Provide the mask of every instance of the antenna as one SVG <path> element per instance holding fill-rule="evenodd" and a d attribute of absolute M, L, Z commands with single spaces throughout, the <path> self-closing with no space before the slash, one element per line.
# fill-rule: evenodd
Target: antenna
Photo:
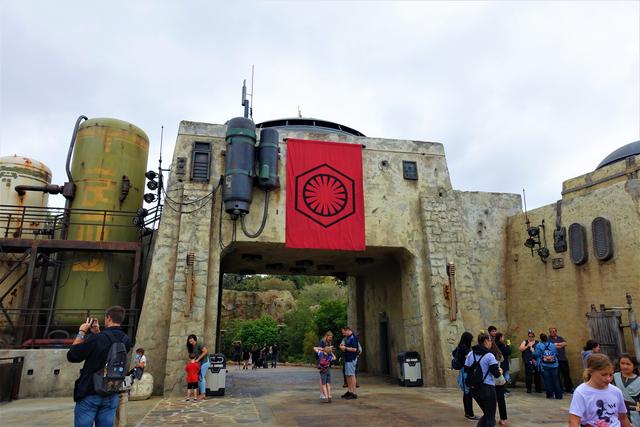
<path fill-rule="evenodd" d="M 251 83 L 251 93 L 249 94 L 250 96 L 250 107 L 249 111 L 250 115 L 250 118 L 253 119 L 253 102 L 254 82 L 254 66 L 252 63 Z"/>
<path fill-rule="evenodd" d="M 300 111 L 300 107 L 298 104 L 298 118 L 302 118 L 301 109 Z"/>

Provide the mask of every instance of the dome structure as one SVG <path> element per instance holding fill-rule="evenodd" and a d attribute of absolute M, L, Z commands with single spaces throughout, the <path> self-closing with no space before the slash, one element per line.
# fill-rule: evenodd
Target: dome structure
<path fill-rule="evenodd" d="M 599 169 L 603 167 L 635 155 L 640 155 L 640 140 L 630 143 L 618 148 L 603 159 L 597 167 L 596 169 Z"/>
<path fill-rule="evenodd" d="M 293 130 L 302 130 L 318 132 L 335 133 L 364 137 L 365 135 L 355 129 L 333 122 L 312 118 L 297 117 L 295 118 L 287 118 L 268 121 L 256 124 L 256 129 L 269 128 L 279 128 Z"/>

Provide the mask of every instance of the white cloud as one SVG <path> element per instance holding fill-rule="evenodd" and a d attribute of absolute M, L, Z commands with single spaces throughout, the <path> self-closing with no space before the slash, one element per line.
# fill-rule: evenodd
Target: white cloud
<path fill-rule="evenodd" d="M 530 208 L 558 200 L 563 180 L 591 171 L 602 158 L 619 146 L 640 138 L 640 2 L 241 2 L 231 5 L 221 2 L 118 1 L 101 3 L 4 1 L 0 19 L 0 155 L 18 153 L 42 160 L 54 170 L 54 182 L 64 181 L 64 160 L 73 124 L 78 115 L 119 117 L 143 128 L 152 140 L 150 165 L 156 165 L 161 124 L 165 126 L 165 160 L 169 159 L 180 119 L 221 123 L 241 113 L 240 96 L 241 79 L 250 77 L 250 64 L 256 64 L 255 115 L 257 121 L 296 115 L 298 104 L 305 115 L 341 122 L 371 136 L 438 141 L 444 144 L 454 187 L 466 190 L 517 192 L 526 187 Z"/>

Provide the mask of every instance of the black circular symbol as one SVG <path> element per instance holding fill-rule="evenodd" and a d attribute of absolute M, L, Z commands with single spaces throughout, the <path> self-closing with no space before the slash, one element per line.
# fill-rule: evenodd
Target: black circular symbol
<path fill-rule="evenodd" d="M 303 191 L 303 199 L 306 206 L 314 213 L 321 216 L 334 216 L 343 210 L 347 204 L 347 193 L 345 185 L 337 178 L 333 175 L 325 174 L 318 174 L 313 176 L 304 184 Z"/>

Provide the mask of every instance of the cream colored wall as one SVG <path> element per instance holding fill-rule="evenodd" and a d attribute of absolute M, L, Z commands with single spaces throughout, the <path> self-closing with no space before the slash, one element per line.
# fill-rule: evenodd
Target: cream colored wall
<path fill-rule="evenodd" d="M 527 329 L 532 328 L 536 333 L 547 332 L 550 325 L 557 325 L 560 334 L 568 341 L 567 351 L 574 381 L 580 377 L 581 369 L 580 349 L 589 337 L 585 315 L 590 309 L 590 305 L 626 306 L 625 295 L 628 291 L 634 298 L 637 312 L 640 302 L 640 185 L 637 174 L 640 155 L 627 161 L 623 161 L 589 174 L 569 180 L 564 183 L 564 191 L 581 188 L 566 194 L 562 201 L 561 224 L 568 228 L 571 223 L 581 223 L 586 229 L 589 258 L 585 264 L 577 266 L 571 262 L 569 252 L 558 253 L 554 252 L 552 235 L 556 218 L 556 203 L 528 212 L 531 225 L 538 225 L 545 219 L 548 244 L 551 254 L 547 263 L 541 262 L 537 255 L 531 256 L 529 250 L 523 244 L 527 236 L 524 213 L 509 218 L 508 230 L 509 240 L 505 263 L 507 274 L 507 316 L 509 320 L 508 332 L 520 340 L 526 336 Z M 594 257 L 591 224 L 598 215 L 611 221 L 614 251 L 613 259 L 601 262 Z M 565 268 L 552 269 L 552 258 L 561 258 Z M 607 176 L 612 176 L 612 180 L 601 182 Z M 590 188 L 583 185 L 596 182 Z M 627 323 L 627 317 L 623 314 L 623 321 Z M 628 349 L 633 350 L 628 341 Z M 630 337 L 628 328 L 625 333 Z"/>

